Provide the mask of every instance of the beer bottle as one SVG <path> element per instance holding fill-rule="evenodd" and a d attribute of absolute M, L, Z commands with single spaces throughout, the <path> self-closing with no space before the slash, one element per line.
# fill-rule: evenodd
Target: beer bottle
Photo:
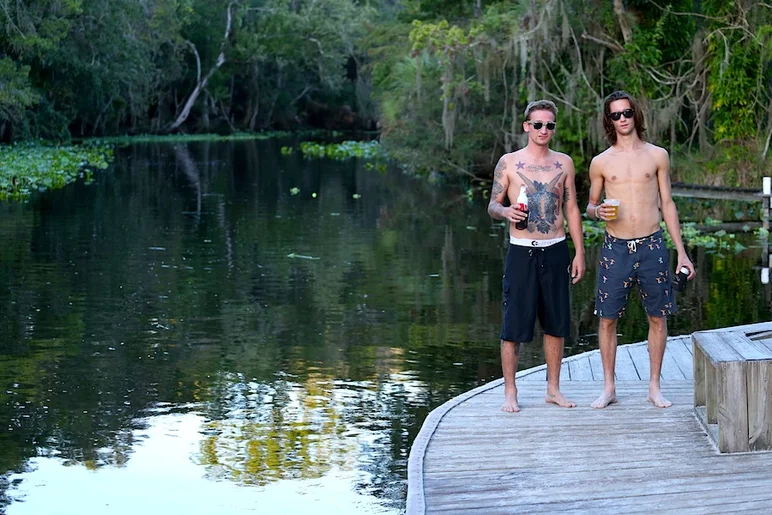
<path fill-rule="evenodd" d="M 526 185 L 521 185 L 519 194 L 516 201 L 516 205 L 517 209 L 526 213 L 526 218 L 520 221 L 516 222 L 515 227 L 520 230 L 526 229 L 528 225 L 528 216 L 529 212 L 528 205 L 528 199 L 526 193 Z"/>

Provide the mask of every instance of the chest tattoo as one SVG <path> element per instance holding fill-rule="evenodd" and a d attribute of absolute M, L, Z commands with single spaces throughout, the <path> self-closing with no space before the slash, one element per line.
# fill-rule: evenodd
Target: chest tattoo
<path fill-rule="evenodd" d="M 558 173 L 550 182 L 541 182 L 529 179 L 521 173 L 517 172 L 526 185 L 526 192 L 529 203 L 529 214 L 528 231 L 547 234 L 555 230 L 560 207 L 559 183 L 562 176 L 562 172 Z"/>

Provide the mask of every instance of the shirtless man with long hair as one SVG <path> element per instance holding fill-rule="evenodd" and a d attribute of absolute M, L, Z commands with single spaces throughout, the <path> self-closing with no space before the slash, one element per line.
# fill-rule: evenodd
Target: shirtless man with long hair
<path fill-rule="evenodd" d="M 624 313 L 633 283 L 637 285 L 649 321 L 648 342 L 650 369 L 648 401 L 658 407 L 665 408 L 673 405 L 661 393 L 660 375 L 667 337 L 667 316 L 676 312 L 669 265 L 669 253 L 664 241 L 660 223 L 663 218 L 677 251 L 677 270 L 688 267 L 690 280 L 695 276 L 694 267 L 686 254 L 682 240 L 677 210 L 671 195 L 670 165 L 667 151 L 646 141 L 644 115 L 638 102 L 626 92 L 618 91 L 608 96 L 604 102 L 603 125 L 610 147 L 592 160 L 590 167 L 591 190 L 586 212 L 592 218 L 606 221 L 606 232 L 599 260 L 595 312 L 599 319 L 599 344 L 604 372 L 604 390 L 591 407 L 603 408 L 617 401 L 614 378 L 617 343 L 617 321 Z M 612 220 L 613 207 L 601 202 L 601 195 L 605 188 L 606 198 L 619 199 L 618 217 Z"/>

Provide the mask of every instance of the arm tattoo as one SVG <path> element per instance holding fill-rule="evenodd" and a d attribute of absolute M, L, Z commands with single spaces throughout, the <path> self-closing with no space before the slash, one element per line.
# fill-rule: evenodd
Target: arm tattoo
<path fill-rule="evenodd" d="M 502 157 L 497 164 L 494 171 L 494 181 L 498 182 L 502 177 L 503 175 L 504 170 L 506 170 L 506 163 L 504 159 L 504 157 Z"/>
<path fill-rule="evenodd" d="M 501 193 L 505 190 L 504 189 L 503 185 L 499 182 L 494 180 L 492 187 L 491 197 L 491 201 L 496 201 L 496 197 Z"/>
<path fill-rule="evenodd" d="M 496 211 L 496 205 L 500 203 L 497 198 L 505 189 L 501 181 L 504 175 L 504 171 L 506 170 L 506 162 L 503 156 L 498 162 L 495 168 L 493 181 L 489 204 L 489 213 L 492 206 L 492 208 Z"/>
<path fill-rule="evenodd" d="M 564 204 L 568 202 L 571 198 L 570 188 L 567 186 L 566 186 L 563 193 L 563 202 Z"/>

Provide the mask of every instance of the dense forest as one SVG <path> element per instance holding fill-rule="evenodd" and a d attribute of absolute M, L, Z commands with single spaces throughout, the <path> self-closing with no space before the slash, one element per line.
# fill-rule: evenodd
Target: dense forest
<path fill-rule="evenodd" d="M 0 140 L 8 142 L 40 138 L 56 141 L 140 133 L 227 133 L 314 128 L 378 131 L 381 142 L 394 158 L 419 170 L 486 177 L 500 154 L 522 144 L 521 113 L 529 100 L 548 97 L 560 107 L 556 147 L 571 154 L 581 168 L 604 145 L 599 114 L 604 96 L 620 87 L 639 97 L 647 108 L 648 138 L 671 151 L 684 179 L 690 173 L 712 184 L 750 184 L 766 164 L 772 135 L 772 4 L 756 0 L 606 0 L 530 0 L 508 1 L 464 0 L 0 0 Z"/>

